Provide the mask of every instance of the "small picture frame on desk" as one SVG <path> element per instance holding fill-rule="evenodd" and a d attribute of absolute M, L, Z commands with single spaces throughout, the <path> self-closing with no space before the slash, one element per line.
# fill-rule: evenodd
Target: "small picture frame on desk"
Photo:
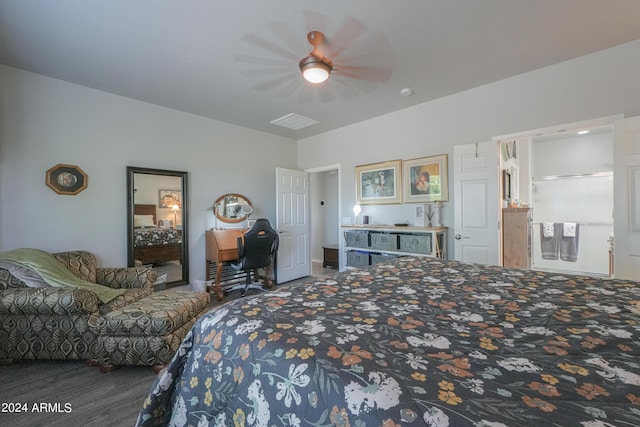
<path fill-rule="evenodd" d="M 248 219 L 247 222 L 247 226 L 248 228 L 252 228 L 254 224 L 255 224 L 257 220 L 253 219 Z"/>
<path fill-rule="evenodd" d="M 422 204 L 415 206 L 414 226 L 419 227 L 430 227 L 431 223 L 429 210 L 426 205 Z"/>

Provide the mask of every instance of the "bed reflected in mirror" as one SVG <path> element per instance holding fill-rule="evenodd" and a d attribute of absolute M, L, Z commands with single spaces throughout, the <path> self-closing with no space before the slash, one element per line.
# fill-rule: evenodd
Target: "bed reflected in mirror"
<path fill-rule="evenodd" d="M 128 166 L 127 171 L 127 218 L 128 266 L 150 266 L 158 272 L 159 285 L 173 286 L 188 283 L 189 277 L 188 264 L 188 215 L 187 172 L 136 167 Z"/>

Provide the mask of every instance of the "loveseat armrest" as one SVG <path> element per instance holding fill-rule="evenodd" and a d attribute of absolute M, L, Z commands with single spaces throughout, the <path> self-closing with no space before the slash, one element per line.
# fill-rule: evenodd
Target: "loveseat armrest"
<path fill-rule="evenodd" d="M 0 316 L 45 314 L 65 315 L 72 314 L 93 315 L 98 316 L 98 299 L 96 294 L 90 290 L 82 289 L 47 287 L 41 287 L 37 288 L 11 288 L 0 292 Z"/>
<path fill-rule="evenodd" d="M 131 267 L 127 268 L 97 268 L 96 273 L 96 282 L 101 285 L 107 286 L 116 289 L 125 288 L 129 289 L 134 288 L 153 288 L 157 278 L 157 272 L 147 267 Z"/>

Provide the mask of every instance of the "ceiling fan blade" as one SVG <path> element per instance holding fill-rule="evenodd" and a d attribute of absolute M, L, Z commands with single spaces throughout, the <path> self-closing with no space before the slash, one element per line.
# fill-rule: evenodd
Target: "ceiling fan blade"
<path fill-rule="evenodd" d="M 299 34 L 294 33 L 288 25 L 279 22 L 277 23 L 272 22 L 267 24 L 268 27 L 271 31 L 278 39 L 278 40 L 292 52 L 297 52 L 296 57 L 304 54 L 304 52 L 309 50 L 303 39 L 300 38 Z"/>
<path fill-rule="evenodd" d="M 270 57 L 261 57 L 249 55 L 244 55 L 238 54 L 235 56 L 236 62 L 247 64 L 256 65 L 265 65 L 270 66 L 287 68 L 291 69 L 292 67 L 291 61 L 283 59 L 279 59 Z"/>
<path fill-rule="evenodd" d="M 363 36 L 367 30 L 367 26 L 353 17 L 347 17 L 342 22 L 336 32 L 327 36 L 326 44 L 327 50 L 326 56 L 333 58 L 338 58 L 343 52 L 351 47 L 355 41 Z"/>
<path fill-rule="evenodd" d="M 290 68 L 279 68 L 257 69 L 259 68 L 251 69 L 243 69 L 239 70 L 240 74 L 247 76 L 258 76 L 277 75 L 281 75 L 284 73 L 290 73 L 291 69 Z"/>
<path fill-rule="evenodd" d="M 331 82 L 331 86 L 334 91 L 342 100 L 347 101 L 354 99 L 359 93 L 359 91 L 351 85 L 347 84 L 344 80 L 338 79 L 332 79 Z"/>
<path fill-rule="evenodd" d="M 244 35 L 243 40 L 259 48 L 270 52 L 293 61 L 298 62 L 300 58 L 298 53 L 292 52 L 286 49 L 275 43 L 269 41 L 252 33 Z"/>
<path fill-rule="evenodd" d="M 279 88 L 275 93 L 275 95 L 281 98 L 287 98 L 291 96 L 295 91 L 300 89 L 301 84 L 299 80 L 288 76 L 288 81 Z"/>
<path fill-rule="evenodd" d="M 383 83 L 387 82 L 392 73 L 392 69 L 387 67 L 365 66 L 350 66 L 336 65 L 331 73 L 337 76 L 370 81 L 372 82 Z"/>
<path fill-rule="evenodd" d="M 258 90 L 262 91 L 284 86 L 285 85 L 292 82 L 296 82 L 295 78 L 296 78 L 297 73 L 290 73 L 278 78 L 273 79 L 254 85 L 253 87 Z"/>
<path fill-rule="evenodd" d="M 348 97 L 345 99 L 351 99 L 352 95 L 354 91 L 359 94 L 362 93 L 367 93 L 373 90 L 378 87 L 379 83 L 363 79 L 336 78 L 335 81 L 337 87 L 340 87 L 341 93 L 343 96 Z"/>

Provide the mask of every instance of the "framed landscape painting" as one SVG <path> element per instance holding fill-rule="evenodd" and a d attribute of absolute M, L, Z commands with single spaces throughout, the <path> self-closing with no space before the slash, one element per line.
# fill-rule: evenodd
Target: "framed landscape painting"
<path fill-rule="evenodd" d="M 404 191 L 404 203 L 423 203 L 448 201 L 448 154 L 419 158 L 403 161 Z"/>
<path fill-rule="evenodd" d="M 368 204 L 393 204 L 402 202 L 401 182 L 401 160 L 390 161 L 372 164 L 356 166 L 355 169 L 356 193 L 356 202 L 361 205 Z"/>

